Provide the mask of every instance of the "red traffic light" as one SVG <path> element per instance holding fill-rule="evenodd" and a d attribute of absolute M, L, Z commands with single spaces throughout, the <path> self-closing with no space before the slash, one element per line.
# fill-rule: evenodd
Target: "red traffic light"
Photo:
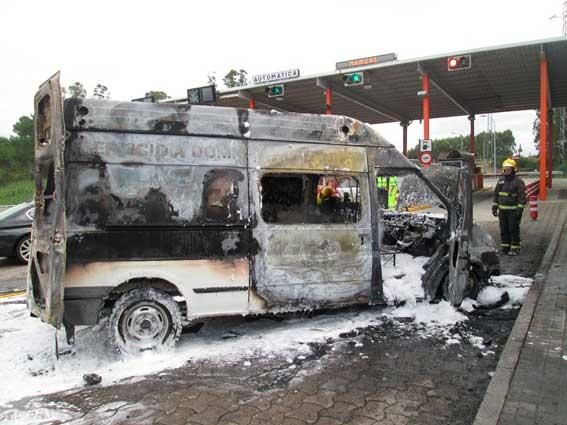
<path fill-rule="evenodd" d="M 462 56 L 457 56 L 449 57 L 447 60 L 448 71 L 467 69 L 471 68 L 471 56 L 469 55 L 460 55 Z"/>

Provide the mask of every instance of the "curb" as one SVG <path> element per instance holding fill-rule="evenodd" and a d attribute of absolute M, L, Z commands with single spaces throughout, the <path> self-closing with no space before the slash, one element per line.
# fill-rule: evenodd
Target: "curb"
<path fill-rule="evenodd" d="M 497 365 L 496 370 L 490 382 L 478 411 L 473 425 L 496 425 L 499 420 L 520 355 L 530 325 L 543 288 L 544 282 L 562 237 L 566 231 L 567 209 L 561 216 L 559 221 L 560 231 L 556 232 L 552 238 L 524 303 L 516 320 Z"/>
<path fill-rule="evenodd" d="M 0 299 L 4 299 L 16 297 L 27 294 L 25 290 L 17 290 L 19 291 L 4 292 L 0 292 Z"/>

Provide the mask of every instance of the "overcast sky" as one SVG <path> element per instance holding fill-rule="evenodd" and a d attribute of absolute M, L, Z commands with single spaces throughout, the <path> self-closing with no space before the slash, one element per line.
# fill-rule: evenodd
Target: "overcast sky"
<path fill-rule="evenodd" d="M 127 100 L 143 96 L 148 90 L 162 90 L 174 97 L 182 97 L 187 88 L 205 84 L 208 73 L 216 72 L 218 80 L 231 68 L 242 68 L 253 74 L 300 67 L 303 76 L 333 70 L 336 61 L 395 51 L 400 60 L 467 49 L 561 36 L 561 21 L 549 17 L 562 11 L 562 0 L 520 1 L 516 0 L 422 1 L 399 0 L 395 2 L 351 0 L 337 1 L 217 1 L 119 1 L 58 1 L 4 0 L 0 4 L 0 112 L 0 136 L 8 136 L 18 116 L 32 113 L 34 93 L 39 85 L 57 70 L 61 70 L 64 87 L 78 80 L 85 85 L 90 95 L 97 83 L 108 85 L 113 99 Z M 532 126 L 534 111 L 495 114 L 497 130 L 510 128 L 525 150 L 532 149 Z M 431 137 L 435 138 L 468 133 L 468 120 L 462 117 L 431 120 Z M 401 142 L 401 129 L 397 123 L 376 126 L 384 136 L 399 146 Z M 410 145 L 414 145 L 422 134 L 421 123 L 411 124 L 409 131 Z M 486 130 L 486 118 L 477 118 L 477 133 Z"/>

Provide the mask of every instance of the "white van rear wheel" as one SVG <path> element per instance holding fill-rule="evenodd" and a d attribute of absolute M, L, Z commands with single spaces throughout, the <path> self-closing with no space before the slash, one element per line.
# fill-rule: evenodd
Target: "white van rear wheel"
<path fill-rule="evenodd" d="M 172 347 L 180 337 L 182 329 L 180 308 L 173 298 L 165 292 L 151 288 L 139 288 L 128 292 L 120 297 L 114 305 L 108 322 L 113 343 L 120 352 L 134 354 L 144 351 L 161 349 Z"/>

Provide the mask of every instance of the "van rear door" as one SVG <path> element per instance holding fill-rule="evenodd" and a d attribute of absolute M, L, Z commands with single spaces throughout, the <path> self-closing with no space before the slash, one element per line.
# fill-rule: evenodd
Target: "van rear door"
<path fill-rule="evenodd" d="M 66 256 L 64 184 L 64 153 L 65 131 L 59 73 L 57 73 L 40 86 L 34 100 L 34 143 L 35 211 L 32 234 L 32 250 L 29 265 L 27 282 L 28 290 L 28 305 L 32 314 L 59 329 L 63 318 L 63 299 Z"/>

